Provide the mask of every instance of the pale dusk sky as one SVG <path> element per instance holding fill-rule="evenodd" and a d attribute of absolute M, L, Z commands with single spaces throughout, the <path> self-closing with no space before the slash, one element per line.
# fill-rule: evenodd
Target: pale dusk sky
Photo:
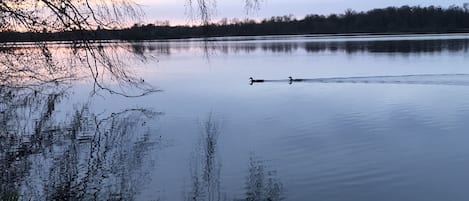
<path fill-rule="evenodd" d="M 233 18 L 243 19 L 248 17 L 256 19 L 292 14 L 299 18 L 303 17 L 308 14 L 320 14 L 341 13 L 349 8 L 354 10 L 361 11 L 376 8 L 381 8 L 389 6 L 397 6 L 408 5 L 413 6 L 417 5 L 424 6 L 433 5 L 445 7 L 452 5 L 462 6 L 465 2 L 469 2 L 469 0 L 379 0 L 264 0 L 261 4 L 261 9 L 247 14 L 244 5 L 244 0 L 217 0 L 216 11 L 213 17 L 215 21 L 225 17 L 230 19 Z M 145 17 L 144 21 L 150 23 L 157 21 L 169 20 L 172 25 L 179 24 L 186 24 L 190 22 L 190 17 L 187 11 L 185 0 L 136 0 L 142 7 L 145 13 Z"/>

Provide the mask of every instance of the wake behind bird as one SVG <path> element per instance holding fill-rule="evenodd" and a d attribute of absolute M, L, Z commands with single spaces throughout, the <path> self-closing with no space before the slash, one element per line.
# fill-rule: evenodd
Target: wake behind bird
<path fill-rule="evenodd" d="M 264 80 L 261 82 L 289 82 L 290 84 L 298 82 L 307 83 L 346 83 L 369 84 L 405 84 L 428 85 L 452 85 L 469 86 L 469 74 L 411 74 L 409 75 L 396 75 L 374 76 L 367 76 L 345 77 L 314 78 L 310 79 L 299 78 L 294 78 L 274 80 Z"/>

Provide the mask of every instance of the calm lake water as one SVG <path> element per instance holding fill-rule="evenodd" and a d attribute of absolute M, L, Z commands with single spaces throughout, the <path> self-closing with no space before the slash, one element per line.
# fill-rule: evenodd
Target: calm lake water
<path fill-rule="evenodd" d="M 241 37 L 134 43 L 130 45 L 133 53 L 147 56 L 146 63 L 130 62 L 129 69 L 143 80 L 163 91 L 136 98 L 129 98 L 104 92 L 91 96 L 92 84 L 88 79 L 73 81 L 63 93 L 25 98 L 9 103 L 5 101 L 8 94 L 2 90 L 4 103 L 0 103 L 0 142 L 1 196 L 30 200 L 76 199 L 83 200 L 255 200 L 386 201 L 420 200 L 431 201 L 464 201 L 469 200 L 469 67 L 469 35 L 449 35 L 361 36 L 329 36 Z M 267 81 L 250 84 L 248 77 Z M 288 76 L 303 80 L 289 84 Z"/>

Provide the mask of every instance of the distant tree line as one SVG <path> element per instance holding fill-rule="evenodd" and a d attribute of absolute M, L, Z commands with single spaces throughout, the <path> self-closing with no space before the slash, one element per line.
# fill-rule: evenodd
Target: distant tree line
<path fill-rule="evenodd" d="M 203 26 L 171 26 L 167 23 L 147 24 L 136 24 L 129 28 L 114 30 L 98 28 L 94 30 L 85 31 L 81 34 L 75 34 L 74 31 L 57 32 L 51 33 L 46 31 L 39 33 L 0 32 L 0 41 L 4 42 L 23 41 L 49 41 L 95 39 L 100 40 L 109 40 L 113 39 L 126 40 L 169 39 L 199 37 L 232 36 L 276 35 L 295 34 L 336 34 L 359 33 L 438 33 L 461 32 L 469 32 L 469 12 L 468 7 L 451 6 L 447 8 L 432 6 L 427 7 L 413 6 L 403 6 L 401 7 L 389 7 L 381 9 L 375 9 L 364 12 L 358 12 L 350 9 L 341 14 L 321 15 L 312 14 L 306 16 L 302 19 L 297 19 L 291 15 L 274 17 L 258 21 L 248 19 L 242 20 L 234 19 L 230 20 L 224 19 L 216 23 L 210 23 Z"/>

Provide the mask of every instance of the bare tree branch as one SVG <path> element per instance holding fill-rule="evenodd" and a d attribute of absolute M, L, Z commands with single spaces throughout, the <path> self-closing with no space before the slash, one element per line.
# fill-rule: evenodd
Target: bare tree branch
<path fill-rule="evenodd" d="M 188 12 L 190 16 L 191 14 L 192 19 L 200 19 L 202 24 L 204 25 L 208 25 L 212 19 L 213 16 L 216 10 L 216 5 L 217 0 L 186 0 L 186 9 L 190 12 Z M 245 10 L 247 14 L 254 10 L 258 10 L 260 7 L 260 5 L 263 0 L 244 0 L 245 4 Z"/>

